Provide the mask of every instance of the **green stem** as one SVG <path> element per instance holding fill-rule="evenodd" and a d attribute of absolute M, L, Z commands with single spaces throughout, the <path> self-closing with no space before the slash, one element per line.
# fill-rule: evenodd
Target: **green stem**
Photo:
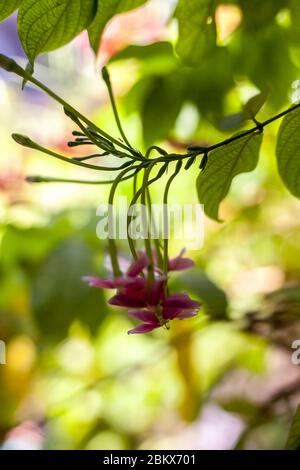
<path fill-rule="evenodd" d="M 149 231 L 148 218 L 151 225 L 151 218 L 149 217 L 150 213 L 147 209 L 147 202 L 146 198 L 147 190 L 149 191 L 148 185 L 149 183 L 149 178 L 153 165 L 149 165 L 149 167 L 144 170 L 144 176 L 142 186 L 141 200 L 142 208 L 142 220 L 143 230 L 148 232 L 144 234 L 145 238 L 144 239 L 145 249 L 149 262 L 147 269 L 148 273 L 148 281 L 150 285 L 154 282 L 154 262 Z M 148 211 L 148 217 L 146 216 Z"/>
<path fill-rule="evenodd" d="M 169 274 L 168 273 L 168 237 L 169 227 L 168 204 L 168 200 L 169 190 L 172 183 L 174 179 L 180 171 L 182 166 L 182 162 L 178 161 L 176 165 L 174 173 L 172 174 L 167 183 L 164 192 L 163 200 L 164 220 L 164 232 L 166 228 L 167 229 L 167 233 L 168 234 L 164 233 L 163 248 L 163 270 L 165 275 Z"/>
<path fill-rule="evenodd" d="M 107 87 L 110 99 L 111 104 L 113 111 L 116 123 L 120 133 L 126 144 L 132 149 L 133 149 L 127 138 L 125 133 L 122 127 L 121 121 L 119 117 L 118 111 L 116 105 L 114 96 L 111 83 L 110 78 L 108 71 L 106 67 L 105 66 L 102 70 L 102 76 L 105 83 Z"/>
<path fill-rule="evenodd" d="M 77 184 L 100 185 L 108 185 L 113 184 L 115 180 L 94 180 L 88 181 L 90 180 L 69 179 L 52 177 L 42 176 L 28 176 L 27 178 L 26 176 L 26 181 L 30 183 L 68 183 Z M 131 167 L 130 170 L 135 170 L 135 172 L 131 175 L 124 177 L 119 181 L 122 182 L 129 179 L 131 179 L 140 169 L 140 167 Z"/>
<path fill-rule="evenodd" d="M 149 158 L 150 155 L 153 150 L 157 151 L 160 155 L 164 155 L 164 156 L 168 155 L 167 151 L 158 146 L 154 145 L 151 145 L 147 150 L 145 156 L 145 158 Z"/>
<path fill-rule="evenodd" d="M 119 277 L 122 273 L 119 264 L 118 260 L 117 251 L 117 247 L 114 238 L 109 237 L 108 240 L 108 246 L 112 265 L 114 276 Z M 132 170 L 127 168 L 121 172 L 120 173 L 116 178 L 113 183 L 110 191 L 109 198 L 108 202 L 110 207 L 113 207 L 113 204 L 116 191 L 119 184 L 125 176 L 127 172 Z M 141 168 L 140 166 L 139 169 Z"/>
<path fill-rule="evenodd" d="M 146 190 L 147 194 L 147 200 L 149 211 L 149 217 L 151 222 L 151 226 L 153 226 L 155 233 L 155 235 L 153 241 L 155 246 L 157 257 L 157 264 L 160 269 L 163 269 L 163 257 L 162 257 L 160 244 L 158 236 L 157 227 L 155 221 L 155 219 L 153 218 L 151 197 L 149 188 L 148 186 Z"/>
<path fill-rule="evenodd" d="M 134 259 L 137 259 L 137 254 L 135 249 L 135 245 L 133 240 L 130 236 L 129 232 L 130 218 L 129 212 L 131 208 L 137 201 L 141 195 L 142 193 L 143 188 L 142 187 L 137 191 L 136 191 L 131 201 L 128 209 L 127 220 L 127 236 L 130 250 Z M 148 187 L 156 181 L 160 179 L 160 177 L 164 174 L 167 169 L 169 163 L 164 163 L 164 164 L 160 169 L 155 177 L 148 182 Z M 155 161 L 151 161 L 150 165 L 152 169 L 157 162 Z"/>
<path fill-rule="evenodd" d="M 21 67 L 13 60 L 4 55 L 0 54 L 0 67 L 21 77 L 24 78 L 34 84 L 45 92 L 69 111 L 83 121 L 103 137 L 133 154 L 136 159 L 144 157 L 135 150 L 131 146 L 127 141 L 127 145 L 111 136 L 98 127 L 52 91 L 36 79 L 29 73 Z M 282 112 L 263 122 L 259 123 L 254 127 L 215 144 L 205 148 L 197 146 L 189 147 L 187 154 L 174 154 L 168 155 L 163 159 L 155 159 L 157 162 L 162 161 L 179 161 L 195 156 L 202 155 L 240 139 L 255 132 L 261 132 L 266 126 L 292 112 L 300 107 L 300 103 L 297 103 Z M 156 146 L 152 146 L 147 151 L 147 157 L 155 149 L 164 155 L 164 150 Z M 126 135 L 123 136 L 126 143 Z"/>
<path fill-rule="evenodd" d="M 33 141 L 28 137 L 18 134 L 12 134 L 13 139 L 19 144 L 25 147 L 30 148 L 41 151 L 43 153 L 53 157 L 71 164 L 89 169 L 97 170 L 102 171 L 116 171 L 124 168 L 124 166 L 128 166 L 133 163 L 132 161 L 124 163 L 124 164 L 118 167 L 106 167 L 95 165 L 89 164 L 82 161 L 67 157 L 66 157 L 55 152 L 40 145 Z"/>

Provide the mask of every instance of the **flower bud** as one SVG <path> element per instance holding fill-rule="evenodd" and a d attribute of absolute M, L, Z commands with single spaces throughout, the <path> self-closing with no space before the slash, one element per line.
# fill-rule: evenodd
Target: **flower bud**
<path fill-rule="evenodd" d="M 36 144 L 28 137 L 20 134 L 14 134 L 16 133 L 12 134 L 12 137 L 16 143 L 17 142 L 20 145 L 31 148 L 36 148 Z"/>

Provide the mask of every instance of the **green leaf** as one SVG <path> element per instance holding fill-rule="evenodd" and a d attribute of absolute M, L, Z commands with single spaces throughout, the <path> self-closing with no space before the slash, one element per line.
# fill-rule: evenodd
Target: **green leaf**
<path fill-rule="evenodd" d="M 255 33 L 243 31 L 238 35 L 236 43 L 236 51 L 235 64 L 237 65 L 236 72 L 239 76 L 243 75 L 247 76 L 254 85 L 261 90 L 265 90 L 266 87 L 273 91 L 270 96 L 270 101 L 274 106 L 275 109 L 286 105 L 291 84 L 295 80 L 299 79 L 299 71 L 295 65 L 291 58 L 289 41 L 287 39 L 287 31 L 274 22 L 267 27 L 261 29 Z"/>
<path fill-rule="evenodd" d="M 103 32 L 108 22 L 116 15 L 134 9 L 138 7 L 148 0 L 98 0 L 98 7 L 96 15 L 92 23 L 88 28 L 90 44 L 95 53 L 97 54 L 99 50 L 100 42 Z"/>
<path fill-rule="evenodd" d="M 213 151 L 209 155 L 208 162 L 204 171 L 199 174 L 197 181 L 197 190 L 200 203 L 204 204 L 204 210 L 207 215 L 213 219 L 220 221 L 218 216 L 219 206 L 221 202 L 229 192 L 230 186 L 234 177 L 241 173 L 249 172 L 255 169 L 257 165 L 259 156 L 259 151 L 262 141 L 262 133 L 253 133 L 229 143 Z"/>
<path fill-rule="evenodd" d="M 35 320 L 42 335 L 47 338 L 59 340 L 65 337 L 72 322 L 77 319 L 89 327 L 92 333 L 96 333 L 98 327 L 102 321 L 107 310 L 105 304 L 102 290 L 89 288 L 82 280 L 82 276 L 88 275 L 94 272 L 92 264 L 92 252 L 84 242 L 72 239 L 63 242 L 53 251 L 47 257 L 36 274 L 32 289 L 32 301 Z"/>
<path fill-rule="evenodd" d="M 239 0 L 239 4 L 242 10 L 244 27 L 248 30 L 255 33 L 261 28 L 265 28 L 274 18 L 278 12 L 282 9 L 287 7 L 286 0 L 251 0 L 249 3 L 249 0 Z"/>
<path fill-rule="evenodd" d="M 217 319 L 219 320 L 227 318 L 228 301 L 225 292 L 216 285 L 212 280 L 208 278 L 204 272 L 198 269 L 194 269 L 189 272 L 183 274 L 176 277 L 176 284 L 181 288 L 187 289 L 192 293 L 197 295 L 200 299 L 203 305 L 206 314 L 212 319 Z"/>
<path fill-rule="evenodd" d="M 230 413 L 236 413 L 241 415 L 247 418 L 252 418 L 258 413 L 258 409 L 256 404 L 242 398 L 234 398 L 227 401 L 222 401 L 219 403 L 222 408 L 226 411 Z"/>
<path fill-rule="evenodd" d="M 263 106 L 265 103 L 267 99 L 268 95 L 268 91 L 266 90 L 265 90 L 256 95 L 249 99 L 249 101 L 245 104 L 243 108 L 245 117 L 247 119 L 253 119 Z"/>
<path fill-rule="evenodd" d="M 184 101 L 184 93 L 185 83 L 177 71 L 165 77 L 159 77 L 154 80 L 152 85 L 145 97 L 141 113 L 142 120 L 144 141 L 146 146 L 152 145 L 154 142 L 163 140 L 168 137 L 170 130 L 174 127 L 176 120 Z"/>
<path fill-rule="evenodd" d="M 11 15 L 18 7 L 22 1 L 23 0 L 0 0 L 0 22 L 2 21 Z"/>
<path fill-rule="evenodd" d="M 146 45 L 131 45 L 119 52 L 111 58 L 110 62 L 113 62 L 121 60 L 132 59 L 144 60 L 163 57 L 165 60 L 165 57 L 173 57 L 173 49 L 170 43 L 166 41 L 161 42 L 157 42 L 152 44 Z"/>
<path fill-rule="evenodd" d="M 300 36 L 299 24 L 300 22 L 300 4 L 298 0 L 290 0 L 290 4 L 291 20 L 292 24 L 291 25 L 291 35 L 293 40 L 297 43 L 299 42 Z"/>
<path fill-rule="evenodd" d="M 279 173 L 285 185 L 294 196 L 300 198 L 300 109 L 298 108 L 286 115 L 281 124 L 278 135 L 276 151 L 277 161 Z"/>
<path fill-rule="evenodd" d="M 286 449 L 291 450 L 300 450 L 300 407 L 299 405 L 295 414 L 294 417 L 290 431 L 288 438 L 287 444 L 286 445 Z"/>
<path fill-rule="evenodd" d="M 41 0 L 37 2 L 36 0 L 23 0 L 19 8 L 18 21 L 18 28 L 19 34 L 22 44 L 31 64 L 33 64 L 38 54 L 56 49 L 66 44 L 74 38 L 90 24 L 95 14 L 95 0 Z"/>
<path fill-rule="evenodd" d="M 181 59 L 191 65 L 200 65 L 202 60 L 211 55 L 216 46 L 216 27 L 214 19 L 215 5 L 215 0 L 187 0 L 179 0 L 174 16 L 178 19 L 179 35 L 176 50 Z"/>

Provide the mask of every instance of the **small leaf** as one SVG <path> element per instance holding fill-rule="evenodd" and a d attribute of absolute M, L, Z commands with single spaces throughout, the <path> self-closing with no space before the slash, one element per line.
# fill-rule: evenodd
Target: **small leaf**
<path fill-rule="evenodd" d="M 96 15 L 92 23 L 88 28 L 90 44 L 96 55 L 99 50 L 101 38 L 104 30 L 108 22 L 116 15 L 134 9 L 138 7 L 148 0 L 98 0 L 98 7 Z"/>
<path fill-rule="evenodd" d="M 22 1 L 23 0 L 0 0 L 0 22 L 2 21 L 11 15 L 18 7 Z"/>
<path fill-rule="evenodd" d="M 288 439 L 286 446 L 287 451 L 288 450 L 300 450 L 300 406 L 298 406 L 297 410 L 294 416 Z"/>
<path fill-rule="evenodd" d="M 179 31 L 179 38 L 177 43 L 176 50 L 181 59 L 191 65 L 201 65 L 201 62 L 212 53 L 216 46 L 216 27 L 214 19 L 215 7 L 215 0 L 187 0 L 179 0 L 174 16 L 178 19 Z"/>
<path fill-rule="evenodd" d="M 265 103 L 267 99 L 268 95 L 268 91 L 266 90 L 258 94 L 249 99 L 249 101 L 245 104 L 243 108 L 245 117 L 247 119 L 253 119 L 260 110 Z"/>
<path fill-rule="evenodd" d="M 110 60 L 110 62 L 129 59 L 137 59 L 143 61 L 149 59 L 153 59 L 157 60 L 161 57 L 164 61 L 171 58 L 176 63 L 174 56 L 172 45 L 166 41 L 156 42 L 151 44 L 145 45 L 130 45 L 113 56 Z"/>
<path fill-rule="evenodd" d="M 278 135 L 276 151 L 277 161 L 279 173 L 285 185 L 294 196 L 300 198 L 300 109 L 298 108 L 286 115 L 281 124 Z"/>
<path fill-rule="evenodd" d="M 31 64 L 33 64 L 38 54 L 56 49 L 66 44 L 74 38 L 90 24 L 95 14 L 95 0 L 41 0 L 37 2 L 36 0 L 23 0 L 19 8 L 18 21 L 18 28 L 19 34 L 22 44 Z"/>
<path fill-rule="evenodd" d="M 241 415 L 247 418 L 253 418 L 258 412 L 258 410 L 257 405 L 245 399 L 241 398 L 235 398 L 225 401 L 219 403 L 224 410 L 230 413 L 236 413 Z"/>
<path fill-rule="evenodd" d="M 220 203 L 228 193 L 233 179 L 236 175 L 254 170 L 257 165 L 259 156 L 259 151 L 262 141 L 262 133 L 253 133 L 229 143 L 213 151 L 209 154 L 208 161 L 205 170 L 198 176 L 197 183 L 197 190 L 200 203 L 204 204 L 204 210 L 207 215 L 213 219 L 220 221 L 218 215 Z"/>
<path fill-rule="evenodd" d="M 245 115 L 242 111 L 237 113 L 232 114 L 222 117 L 224 118 L 219 119 L 217 123 L 218 126 L 221 130 L 226 131 L 232 130 L 240 126 L 244 123 L 245 119 Z"/>

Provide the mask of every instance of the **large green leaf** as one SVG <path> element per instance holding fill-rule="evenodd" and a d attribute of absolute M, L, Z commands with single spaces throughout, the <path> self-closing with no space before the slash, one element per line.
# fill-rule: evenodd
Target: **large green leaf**
<path fill-rule="evenodd" d="M 207 215 L 215 220 L 219 221 L 218 213 L 220 203 L 228 193 L 231 184 L 234 177 L 241 173 L 249 172 L 255 169 L 258 162 L 259 155 L 259 151 L 262 141 L 262 133 L 252 133 L 252 134 L 242 137 L 223 146 L 213 151 L 209 155 L 208 162 L 204 171 L 199 174 L 197 181 L 197 190 L 200 203 L 204 204 L 204 210 Z"/>
<path fill-rule="evenodd" d="M 22 1 L 23 0 L 0 0 L 0 22 L 2 21 L 13 13 L 18 7 Z"/>
<path fill-rule="evenodd" d="M 284 183 L 291 193 L 298 198 L 300 197 L 300 110 L 299 108 L 286 115 L 282 122 L 279 130 L 276 151 L 278 167 L 279 172 Z"/>
<path fill-rule="evenodd" d="M 176 49 L 179 56 L 186 62 L 192 65 L 200 65 L 202 60 L 210 55 L 216 46 L 216 28 L 214 18 L 215 0 L 180 0 L 175 11 L 175 16 L 178 20 L 179 30 L 179 37 Z"/>
<path fill-rule="evenodd" d="M 96 15 L 92 23 L 88 29 L 90 42 L 91 46 L 96 54 L 98 53 L 101 37 L 107 23 L 116 15 L 130 10 L 138 7 L 148 0 L 98 0 L 98 7 Z"/>
<path fill-rule="evenodd" d="M 184 101 L 184 95 L 185 83 L 181 76 L 180 78 L 179 72 L 176 71 L 165 77 L 159 77 L 154 80 L 152 85 L 144 98 L 141 114 L 142 120 L 144 141 L 146 146 L 152 145 L 155 141 L 159 141 L 167 138 L 170 131 L 174 126 L 179 113 Z"/>
<path fill-rule="evenodd" d="M 47 52 L 65 45 L 75 37 L 91 23 L 95 13 L 96 0 L 41 0 L 37 2 L 36 0 L 23 0 L 19 8 L 18 21 L 18 28 L 19 34 L 22 44 L 31 64 L 33 64 L 37 55 L 42 52 Z"/>
<path fill-rule="evenodd" d="M 289 450 L 300 450 L 300 406 L 299 406 L 295 414 L 292 424 L 287 443 L 286 448 Z"/>
<path fill-rule="evenodd" d="M 37 272 L 33 284 L 33 290 L 32 299 L 34 316 L 40 331 L 44 337 L 55 339 L 61 339 L 65 337 L 72 322 L 77 319 L 90 328 L 91 332 L 95 333 L 107 310 L 105 304 L 102 290 L 89 288 L 82 280 L 82 276 L 93 273 L 91 257 L 91 251 L 86 244 L 78 240 L 71 239 L 60 244 L 55 250 L 51 252 Z"/>

